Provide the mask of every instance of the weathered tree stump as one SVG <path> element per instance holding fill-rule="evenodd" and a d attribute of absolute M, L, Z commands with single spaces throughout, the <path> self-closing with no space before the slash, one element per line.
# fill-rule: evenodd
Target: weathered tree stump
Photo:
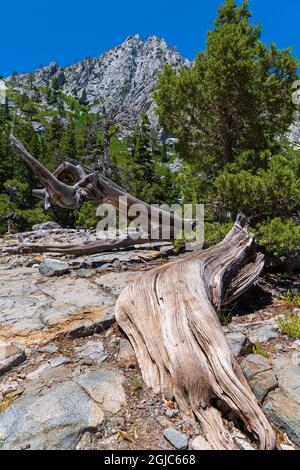
<path fill-rule="evenodd" d="M 197 252 L 188 257 L 152 270 L 143 274 L 123 290 L 116 304 L 116 319 L 129 338 L 135 350 L 144 380 L 157 393 L 167 391 L 172 393 L 181 410 L 185 413 L 194 415 L 200 422 L 206 437 L 214 449 L 231 449 L 235 447 L 224 427 L 220 412 L 215 408 L 216 398 L 226 403 L 230 409 L 237 413 L 247 428 L 258 440 L 260 449 L 273 449 L 275 445 L 274 433 L 248 385 L 227 343 L 215 310 L 226 303 L 236 299 L 248 290 L 257 279 L 264 266 L 264 256 L 255 252 L 253 236 L 246 231 L 244 218 L 240 216 L 227 237 L 218 245 L 203 251 Z"/>

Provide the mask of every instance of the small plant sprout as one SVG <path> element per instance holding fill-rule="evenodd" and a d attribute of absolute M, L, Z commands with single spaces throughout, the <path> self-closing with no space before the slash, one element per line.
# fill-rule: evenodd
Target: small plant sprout
<path fill-rule="evenodd" d="M 134 390 L 137 391 L 142 389 L 143 387 L 143 383 L 141 379 L 137 376 L 136 376 L 132 378 L 131 384 Z"/>
<path fill-rule="evenodd" d="M 266 359 L 270 359 L 271 355 L 273 351 L 273 348 L 264 348 L 258 339 L 253 347 L 253 354 L 256 354 L 266 358 Z"/>
<path fill-rule="evenodd" d="M 281 332 L 289 337 L 289 338 L 294 339 L 300 339 L 300 319 L 299 315 L 295 312 L 288 312 L 276 318 L 276 321 Z"/>
<path fill-rule="evenodd" d="M 298 291 L 294 290 L 289 290 L 282 295 L 282 299 L 284 302 L 290 306 L 298 308 L 300 308 L 300 294 Z"/>

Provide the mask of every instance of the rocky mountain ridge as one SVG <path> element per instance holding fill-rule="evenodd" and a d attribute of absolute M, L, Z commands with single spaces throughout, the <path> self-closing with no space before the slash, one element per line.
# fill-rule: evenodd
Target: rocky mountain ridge
<path fill-rule="evenodd" d="M 29 74 L 21 74 L 13 77 L 14 90 L 18 93 L 24 92 L 29 83 L 32 87 L 51 87 L 54 79 L 60 88 L 65 94 L 80 98 L 86 91 L 86 100 L 92 113 L 100 112 L 103 102 L 111 102 L 116 106 L 125 107 L 128 115 L 129 124 L 135 124 L 142 112 L 147 112 L 152 122 L 156 123 L 152 95 L 159 73 L 167 63 L 176 67 L 189 66 L 189 61 L 181 56 L 175 47 L 169 47 L 164 40 L 155 36 L 150 37 L 145 41 L 137 35 L 129 37 L 120 45 L 95 58 L 87 57 L 82 61 L 71 66 L 61 67 L 56 62 L 52 62 L 47 66 Z"/>

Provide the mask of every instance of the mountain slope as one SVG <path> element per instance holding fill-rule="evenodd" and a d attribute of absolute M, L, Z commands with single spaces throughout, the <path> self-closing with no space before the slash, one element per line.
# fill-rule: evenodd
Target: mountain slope
<path fill-rule="evenodd" d="M 76 64 L 66 67 L 61 67 L 54 62 L 49 65 L 30 74 L 24 74 L 14 77 L 14 87 L 16 92 L 21 93 L 30 80 L 33 86 L 44 87 L 51 87 L 54 79 L 58 83 L 62 91 L 68 95 L 81 97 L 85 89 L 88 103 L 92 112 L 98 112 L 101 108 L 101 103 L 103 99 L 107 102 L 112 102 L 117 105 L 126 107 L 130 124 L 135 124 L 141 112 L 147 112 L 152 122 L 156 123 L 153 101 L 151 96 L 155 86 L 158 74 L 167 63 L 177 67 L 184 66 L 189 66 L 189 61 L 180 56 L 176 48 L 168 46 L 164 40 L 153 36 L 146 40 L 142 39 L 138 35 L 127 38 L 123 44 L 112 49 L 97 58 L 87 58 Z"/>

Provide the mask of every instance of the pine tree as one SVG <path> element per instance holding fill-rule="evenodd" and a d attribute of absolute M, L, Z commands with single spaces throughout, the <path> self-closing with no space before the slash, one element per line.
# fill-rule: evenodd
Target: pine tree
<path fill-rule="evenodd" d="M 155 97 L 160 121 L 164 128 L 174 134 L 179 139 L 177 149 L 183 157 L 191 161 L 199 161 L 203 167 L 209 166 L 213 157 L 220 166 L 234 161 L 236 155 L 245 150 L 259 151 L 268 148 L 269 144 L 285 132 L 291 122 L 294 109 L 291 98 L 291 85 L 296 78 L 297 62 L 292 56 L 290 49 L 278 50 L 274 44 L 267 46 L 261 41 L 261 26 L 255 26 L 250 22 L 251 14 L 246 0 L 239 7 L 234 0 L 227 0 L 220 8 L 214 29 L 208 33 L 206 51 L 200 53 L 192 67 L 176 70 L 168 65 L 160 76 Z"/>
<path fill-rule="evenodd" d="M 151 127 L 147 115 L 143 113 L 132 138 L 132 160 L 129 165 L 127 183 L 133 192 L 135 196 L 149 203 L 155 203 L 159 202 L 155 196 L 157 189 L 155 186 L 157 179 L 154 167 L 152 143 Z"/>
<path fill-rule="evenodd" d="M 50 170 L 54 170 L 57 165 L 55 157 L 59 151 L 62 139 L 64 128 L 61 118 L 56 114 L 48 125 L 43 139 L 43 159 L 42 157 L 43 162 Z"/>
<path fill-rule="evenodd" d="M 140 121 L 136 129 L 133 140 L 134 141 L 133 156 L 134 162 L 141 167 L 143 174 L 143 178 L 144 182 L 149 184 L 153 183 L 154 179 L 153 163 L 152 159 L 153 157 L 151 135 L 151 128 L 149 120 L 147 115 L 144 112 L 141 116 Z"/>
<path fill-rule="evenodd" d="M 87 94 L 86 89 L 84 88 L 81 96 L 79 100 L 79 104 L 83 106 L 84 106 L 88 105 Z"/>
<path fill-rule="evenodd" d="M 83 121 L 80 128 L 77 138 L 77 152 L 79 156 L 87 156 L 92 155 L 96 156 L 99 152 L 99 144 L 97 136 L 97 129 L 95 123 L 90 115 L 87 112 L 83 117 Z"/>
<path fill-rule="evenodd" d="M 61 148 L 61 150 L 64 156 L 71 158 L 75 158 L 77 154 L 77 145 L 75 128 L 75 124 L 73 119 L 70 119 L 70 120 L 68 124 L 65 128 L 63 132 Z"/>

